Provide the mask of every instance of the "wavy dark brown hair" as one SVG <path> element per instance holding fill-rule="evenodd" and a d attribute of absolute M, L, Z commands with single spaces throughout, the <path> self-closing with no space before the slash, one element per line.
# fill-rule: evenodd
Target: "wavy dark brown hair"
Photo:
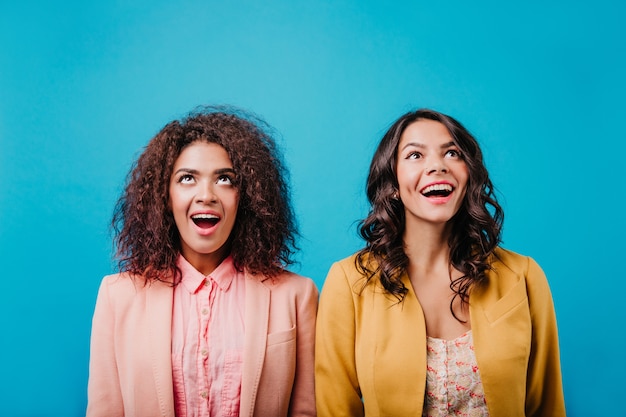
<path fill-rule="evenodd" d="M 160 280 L 179 282 L 180 274 L 176 266 L 176 260 L 181 248 L 179 234 L 172 214 L 168 206 L 170 180 L 175 162 L 185 147 L 198 141 L 218 144 L 226 150 L 231 160 L 236 177 L 235 184 L 239 192 L 239 203 L 236 221 L 228 242 L 235 266 L 254 275 L 275 276 L 293 262 L 291 258 L 296 249 L 297 228 L 289 196 L 288 173 L 273 137 L 273 130 L 260 118 L 243 110 L 227 106 L 200 107 L 181 120 L 169 123 L 149 142 L 128 175 L 125 188 L 115 207 L 112 224 L 115 236 L 116 256 L 119 269 L 144 278 L 146 282 Z"/>
<path fill-rule="evenodd" d="M 468 303 L 470 288 L 485 281 L 487 271 L 490 267 L 489 258 L 501 240 L 503 211 L 496 198 L 493 185 L 484 164 L 481 150 L 475 138 L 454 118 L 429 109 L 420 109 L 405 114 L 393 123 L 382 139 L 372 159 L 367 182 L 366 191 L 371 207 L 369 214 L 359 225 L 359 233 L 367 245 L 357 253 L 356 266 L 369 283 L 376 275 L 386 292 L 394 296 L 401 302 L 408 291 L 401 279 L 408 266 L 409 261 L 403 246 L 405 219 L 404 207 L 400 199 L 393 197 L 398 187 L 396 168 L 398 147 L 402 134 L 411 123 L 424 119 L 440 122 L 447 128 L 455 144 L 460 150 L 469 172 L 466 194 L 459 210 L 452 219 L 451 233 L 448 241 L 452 266 L 463 273 L 462 277 L 451 281 L 450 287 L 455 294 L 450 305 L 451 313 L 458 319 L 452 307 L 455 298 L 460 297 L 462 303 Z"/>

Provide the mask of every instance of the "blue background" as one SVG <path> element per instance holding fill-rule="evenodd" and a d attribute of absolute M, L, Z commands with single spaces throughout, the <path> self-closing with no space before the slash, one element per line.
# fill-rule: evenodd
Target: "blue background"
<path fill-rule="evenodd" d="M 501 194 L 505 213 L 504 247 L 533 256 L 545 269 L 553 291 L 559 322 L 565 395 L 570 416 L 624 415 L 623 392 L 625 335 L 623 241 L 626 230 L 622 204 L 624 185 L 626 62 L 625 6 L 616 0 L 499 2 L 433 1 L 378 2 L 357 0 L 260 2 L 240 1 L 45 2 L 2 2 L 0 9 L 0 251 L 3 287 L 0 293 L 1 352 L 0 411 L 1 416 L 81 416 L 85 409 L 90 323 L 99 280 L 114 269 L 108 224 L 127 171 L 144 146 L 162 126 L 200 104 L 229 103 L 253 110 L 276 128 L 291 172 L 293 196 L 302 234 L 297 272 L 313 277 L 321 288 L 330 263 L 359 249 L 355 224 L 367 211 L 363 189 L 370 158 L 381 135 L 397 116 L 416 107 L 431 107 L 459 118 L 481 142 L 492 178 Z"/>

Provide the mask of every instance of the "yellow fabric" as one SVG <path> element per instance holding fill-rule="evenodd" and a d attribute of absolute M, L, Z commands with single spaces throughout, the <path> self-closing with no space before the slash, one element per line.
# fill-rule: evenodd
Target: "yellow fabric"
<path fill-rule="evenodd" d="M 355 268 L 355 256 L 333 264 L 323 287 L 318 313 L 316 340 L 316 397 L 318 417 L 363 416 L 421 416 L 424 398 L 426 374 L 426 332 L 423 312 L 407 276 L 402 278 L 409 291 L 403 303 L 398 304 L 395 298 L 386 294 L 379 282 L 373 280 L 364 287 L 364 279 Z M 470 295 L 470 314 L 476 354 L 490 417 L 544 416 L 555 417 L 566 416 L 562 389 L 556 321 L 552 299 L 545 274 L 533 259 L 502 249 L 496 249 L 487 284 L 473 289 Z"/>

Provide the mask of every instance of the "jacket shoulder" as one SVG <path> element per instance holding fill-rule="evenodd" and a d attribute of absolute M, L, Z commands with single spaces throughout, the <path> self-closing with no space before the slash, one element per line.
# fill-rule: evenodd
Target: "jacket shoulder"
<path fill-rule="evenodd" d="M 474 297 L 476 301 L 480 298 L 484 301 L 494 302 L 502 298 L 517 298 L 512 296 L 516 294 L 518 299 L 525 298 L 530 288 L 534 288 L 538 286 L 544 286 L 547 284 L 545 275 L 539 265 L 530 257 L 503 248 L 497 247 L 492 256 L 490 264 L 490 269 L 486 272 L 487 278 L 486 282 L 475 288 L 474 293 Z"/>
<path fill-rule="evenodd" d="M 98 298 L 119 306 L 124 305 L 128 306 L 134 303 L 139 299 L 145 299 L 149 293 L 156 294 L 162 293 L 167 294 L 173 293 L 173 286 L 167 282 L 157 281 L 145 282 L 142 276 L 134 276 L 127 273 L 116 273 L 104 277 L 101 282 L 98 293 Z"/>
<path fill-rule="evenodd" d="M 247 275 L 248 280 L 255 281 L 265 286 L 275 293 L 282 293 L 309 294 L 313 293 L 316 297 L 318 294 L 318 290 L 316 284 L 311 278 L 303 276 L 287 270 L 273 277 L 262 277 L 260 280 L 258 277 Z"/>
<path fill-rule="evenodd" d="M 364 278 L 364 273 L 357 268 L 357 255 L 356 253 L 337 261 L 331 266 L 330 270 L 329 275 L 335 275 L 340 272 L 342 276 L 343 274 L 349 282 L 354 282 L 360 280 Z"/>
<path fill-rule="evenodd" d="M 518 270 L 524 267 L 528 262 L 530 258 L 529 257 L 515 252 L 501 247 L 497 247 L 494 251 L 493 256 L 493 266 L 503 265 L 513 270 Z"/>
<path fill-rule="evenodd" d="M 532 257 L 520 254 L 504 248 L 498 247 L 493 254 L 491 266 L 493 271 L 499 275 L 501 274 L 521 276 L 531 280 L 537 276 L 544 276 L 543 270 Z"/>
<path fill-rule="evenodd" d="M 365 292 L 384 292 L 376 274 L 368 281 L 366 273 L 357 266 L 357 253 L 337 261 L 332 264 L 324 282 L 324 287 L 321 293 L 334 294 L 342 294 L 346 296 L 356 297 L 357 295 L 361 295 Z M 372 270 L 376 269 L 375 264 L 368 267 Z"/>
<path fill-rule="evenodd" d="M 117 273 L 115 274 L 107 275 L 102 279 L 99 290 L 100 294 L 106 293 L 110 297 L 116 297 L 125 294 L 132 295 L 142 288 L 143 284 L 143 280 L 139 280 L 126 273 Z"/>

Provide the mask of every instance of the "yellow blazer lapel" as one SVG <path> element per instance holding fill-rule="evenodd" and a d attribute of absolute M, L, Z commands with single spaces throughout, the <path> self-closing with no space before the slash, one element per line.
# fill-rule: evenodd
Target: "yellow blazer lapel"
<path fill-rule="evenodd" d="M 424 314 L 406 274 L 402 278 L 404 284 L 409 290 L 403 302 L 399 303 L 397 299 L 386 293 L 379 282 L 372 280 L 355 299 L 355 312 L 356 332 L 355 359 L 362 397 L 365 403 L 365 409 L 386 415 L 403 416 L 421 416 L 426 382 L 426 335 Z"/>
<path fill-rule="evenodd" d="M 397 303 L 397 299 L 382 293 L 382 288 L 376 288 L 372 298 L 374 304 L 372 321 L 375 325 L 372 329 L 375 333 L 375 352 L 376 362 L 372 358 L 373 368 L 374 393 L 379 404 L 385 404 L 385 412 L 391 415 L 421 415 L 425 388 L 426 338 L 425 322 L 423 312 L 413 290 L 406 273 L 402 280 L 409 290 L 403 303 Z"/>

